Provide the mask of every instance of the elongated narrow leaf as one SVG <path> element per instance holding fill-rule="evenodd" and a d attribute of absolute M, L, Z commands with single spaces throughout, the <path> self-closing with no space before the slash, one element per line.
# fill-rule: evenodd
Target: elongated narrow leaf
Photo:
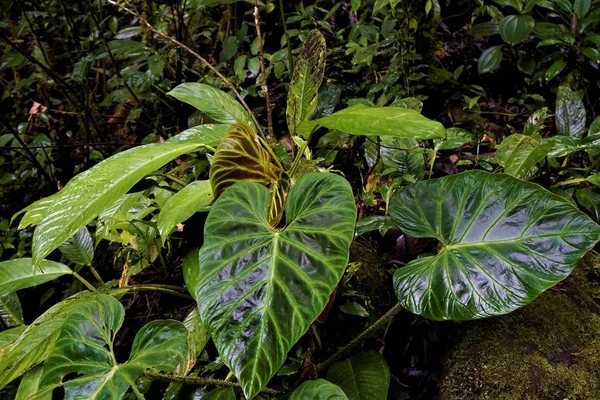
<path fill-rule="evenodd" d="M 23 209 L 12 217 L 13 222 L 20 214 L 25 213 L 19 224 L 18 229 L 24 229 L 28 227 L 37 225 L 42 218 L 46 213 L 47 209 L 56 202 L 61 195 L 61 191 L 50 196 L 41 199 L 31 204 L 27 207 Z"/>
<path fill-rule="evenodd" d="M 210 181 L 207 180 L 203 181 L 197 181 L 191 183 L 169 198 L 162 208 L 157 220 L 157 224 L 163 243 L 172 229 L 177 225 L 185 221 L 195 213 L 204 209 L 209 205 L 213 198 Z"/>
<path fill-rule="evenodd" d="M 578 94 L 576 92 L 565 86 L 561 86 L 558 91 L 556 103 L 556 126 L 559 135 L 569 136 L 576 139 L 581 139 L 585 131 L 586 117 L 586 111 L 582 101 Z"/>
<path fill-rule="evenodd" d="M 197 83 L 182 83 L 167 94 L 198 109 L 216 122 L 224 124 L 243 123 L 252 126 L 254 125 L 250 116 L 246 110 L 232 97 L 221 90 L 205 84 Z"/>
<path fill-rule="evenodd" d="M 269 188 L 271 195 L 269 218 L 271 225 L 276 226 L 282 217 L 284 204 L 289 183 L 289 179 L 285 171 L 275 165 L 268 152 L 260 143 L 257 136 L 251 128 L 243 124 L 234 124 L 230 129 L 215 153 L 210 171 L 210 180 L 215 198 L 222 194 L 225 189 L 237 182 L 250 181 L 259 183 Z"/>
<path fill-rule="evenodd" d="M 215 147 L 222 141 L 231 125 L 232 124 L 205 124 L 197 126 L 188 129 L 168 139 L 166 142 L 171 143 L 195 143 L 208 146 Z"/>
<path fill-rule="evenodd" d="M 200 253 L 200 269 L 195 293 L 202 319 L 208 328 L 223 360 L 238 378 L 247 397 L 251 399 L 263 388 L 284 362 L 288 351 L 305 332 L 323 309 L 344 271 L 349 255 L 349 246 L 353 236 L 356 212 L 351 188 L 345 179 L 337 175 L 322 173 L 311 173 L 301 178 L 291 190 L 287 201 L 285 229 L 272 229 L 268 220 L 270 193 L 265 187 L 253 182 L 241 182 L 230 187 L 213 205 L 205 226 L 205 241 Z M 196 279 L 186 278 L 186 282 L 193 283 Z"/>
<path fill-rule="evenodd" d="M 439 255 L 416 259 L 394 273 L 394 285 L 401 304 L 409 310 L 435 320 L 465 320 L 505 314 L 529 303 L 542 292 L 568 276 L 581 258 L 600 238 L 600 227 L 584 214 L 563 199 L 534 184 L 521 181 L 506 175 L 496 175 L 480 171 L 472 171 L 435 180 L 415 183 L 393 196 L 390 207 L 390 215 L 396 224 L 409 236 L 421 238 L 436 238 L 440 243 Z"/>
<path fill-rule="evenodd" d="M 48 355 L 52 350 L 58 336 L 67 316 L 77 306 L 88 301 L 92 301 L 95 296 L 87 292 L 82 292 L 55 305 L 39 317 L 23 331 L 14 343 L 4 348 L 0 356 L 0 390 L 7 384 L 38 364 L 45 360 Z"/>
<path fill-rule="evenodd" d="M 73 178 L 61 191 L 52 204 L 47 207 L 34 233 L 32 248 L 34 263 L 38 263 L 47 255 L 55 249 L 98 215 L 108 206 L 116 201 L 146 175 L 160 168 L 170 161 L 197 148 L 198 143 L 160 143 L 145 145 L 122 152 L 103 161 L 97 165 Z"/>
<path fill-rule="evenodd" d="M 295 390 L 290 397 L 289 400 L 348 400 L 348 397 L 344 393 L 341 388 L 332 383 L 322 379 L 311 381 L 306 381 Z"/>
<path fill-rule="evenodd" d="M 375 400 L 386 399 L 390 380 L 390 373 L 386 361 L 377 353 L 361 353 L 346 360 L 335 364 L 330 368 L 327 374 L 327 380 L 339 386 L 344 392 L 349 400 Z"/>
<path fill-rule="evenodd" d="M 30 400 L 33 398 L 36 400 L 52 400 L 52 393 L 48 393 L 41 395 L 35 395 L 39 392 L 41 379 L 44 370 L 43 365 L 39 365 L 34 368 L 28 371 L 24 375 L 20 382 L 16 396 L 14 400 Z"/>
<path fill-rule="evenodd" d="M 44 364 L 44 370 L 40 386 L 40 393 L 48 393 L 58 386 L 64 386 L 65 399 L 122 399 L 129 388 L 142 374 L 148 368 L 154 368 L 160 371 L 171 371 L 185 356 L 187 349 L 187 329 L 178 321 L 153 321 L 143 327 L 135 337 L 130 358 L 124 364 L 117 364 L 112 349 L 114 339 L 124 320 L 124 307 L 112 296 L 102 294 L 95 297 L 93 301 L 82 304 L 74 308 L 66 319 L 51 353 Z M 62 381 L 66 374 L 76 373 L 79 375 L 70 380 Z"/>
<path fill-rule="evenodd" d="M 86 226 L 84 226 L 72 237 L 59 246 L 59 250 L 63 253 L 68 260 L 74 263 L 82 265 L 89 265 L 93 262 L 94 252 L 93 240 Z"/>
<path fill-rule="evenodd" d="M 297 125 L 309 119 L 317 105 L 318 99 L 318 91 L 324 76 L 325 66 L 325 39 L 321 33 L 317 30 L 312 30 L 307 37 L 295 63 L 293 75 L 288 93 L 286 114 L 288 127 L 291 134 L 295 134 Z"/>
<path fill-rule="evenodd" d="M 188 350 L 186 356 L 173 371 L 173 375 L 185 376 L 190 372 L 204 348 L 210 339 L 210 336 L 205 326 L 201 320 L 199 310 L 195 309 L 184 319 L 183 324 L 188 332 L 188 336 L 187 340 L 188 344 Z"/>
<path fill-rule="evenodd" d="M 12 328 L 0 332 L 0 358 L 2 353 L 8 346 L 12 345 L 27 328 L 27 326 L 24 325 Z"/>
<path fill-rule="evenodd" d="M 534 19 L 529 15 L 511 15 L 504 18 L 499 24 L 499 32 L 503 40 L 513 46 L 524 41 L 533 31 L 535 23 Z"/>
<path fill-rule="evenodd" d="M 67 274 L 72 274 L 72 270 L 63 264 L 58 263 L 51 261 L 44 260 L 35 267 L 31 258 L 21 258 L 0 262 L 0 295 L 4 295 L 22 289 L 38 285 L 50 281 Z"/>
<path fill-rule="evenodd" d="M 379 136 L 390 136 L 400 138 L 423 139 L 440 139 L 446 137 L 445 129 L 440 123 L 429 119 L 414 110 L 396 107 L 370 107 L 359 104 L 334 113 L 329 116 L 305 123 L 299 128 L 298 132 L 304 135 L 310 132 L 315 125 L 320 125 L 330 129 L 339 130 L 343 132 L 356 135 Z"/>
<path fill-rule="evenodd" d="M 529 179 L 532 168 L 546 156 L 551 148 L 550 143 L 543 143 L 540 135 L 536 133 L 530 136 L 519 134 L 514 134 L 506 137 L 497 149 L 496 158 L 504 168 L 504 172 L 517 178 L 522 179 Z"/>
<path fill-rule="evenodd" d="M 10 328 L 19 326 L 24 324 L 23 314 L 20 300 L 16 293 L 12 292 L 13 293 L 0 294 L 0 319 L 3 325 Z"/>

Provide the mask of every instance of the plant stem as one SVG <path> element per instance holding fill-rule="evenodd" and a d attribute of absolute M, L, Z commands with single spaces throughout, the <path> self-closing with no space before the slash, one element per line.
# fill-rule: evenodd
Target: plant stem
<path fill-rule="evenodd" d="M 289 63 L 290 63 L 290 76 L 294 75 L 293 74 L 294 68 L 294 62 L 291 45 L 289 33 L 287 27 L 285 13 L 283 5 L 283 0 L 279 0 L 279 5 L 281 16 L 282 23 L 284 30 L 284 35 L 285 35 L 288 48 L 287 50 Z"/>
<path fill-rule="evenodd" d="M 275 139 L 273 128 L 272 111 L 272 105 L 268 86 L 267 81 L 267 77 L 265 69 L 265 63 L 264 50 L 261 31 L 260 26 L 259 11 L 258 6 L 258 0 L 254 0 L 254 16 L 258 42 L 260 62 L 261 73 L 262 79 L 262 87 L 265 98 L 267 110 L 268 132 L 269 137 Z"/>
<path fill-rule="evenodd" d="M 98 282 L 102 285 L 106 284 L 105 283 L 95 268 L 90 264 L 88 266 L 91 272 Z"/>
<path fill-rule="evenodd" d="M 552 188 L 557 187 L 561 187 L 565 186 L 574 185 L 581 183 L 586 182 L 586 179 L 584 178 L 576 178 L 572 179 L 557 183 L 557 184 L 551 186 Z"/>
<path fill-rule="evenodd" d="M 73 276 L 79 280 L 85 286 L 90 290 L 93 292 L 97 292 L 96 288 L 90 283 L 85 279 L 74 271 L 72 272 Z"/>
<path fill-rule="evenodd" d="M 388 326 L 402 309 L 402 306 L 398 303 L 372 325 L 348 344 L 322 363 L 317 365 L 317 369 L 321 371 L 328 368 L 331 364 L 348 356 L 367 339 L 371 337 L 383 328 Z"/>
<path fill-rule="evenodd" d="M 240 390 L 242 389 L 240 384 L 224 380 L 209 378 L 180 377 L 168 374 L 156 373 L 148 371 L 144 372 L 144 376 L 154 380 L 165 382 L 173 382 L 193 386 L 212 386 L 230 388 Z M 278 394 L 279 391 L 269 388 L 264 388 L 261 393 L 272 395 Z"/>
<path fill-rule="evenodd" d="M 184 293 L 186 290 L 185 288 L 174 286 L 169 285 L 151 284 L 141 284 L 139 285 L 124 286 L 119 289 L 123 289 L 129 292 L 157 291 L 158 292 L 169 294 L 189 300 L 193 300 L 192 297 Z"/>
<path fill-rule="evenodd" d="M 136 18 L 145 25 L 148 29 L 164 39 L 174 44 L 184 50 L 197 59 L 206 67 L 210 69 L 224 84 L 228 88 L 232 90 L 242 105 L 249 114 L 257 128 L 259 135 L 263 135 L 261 127 L 256 118 L 236 87 L 231 82 L 203 57 L 181 42 L 166 35 L 159 31 L 145 19 L 130 9 L 124 6 L 119 4 L 114 0 L 108 0 L 108 2 L 128 13 Z"/>
<path fill-rule="evenodd" d="M 313 129 L 308 136 L 306 140 L 303 144 L 295 158 L 293 163 L 288 173 L 291 178 L 296 171 L 299 165 L 301 159 L 307 147 L 308 147 L 313 134 L 316 129 L 314 127 Z"/>

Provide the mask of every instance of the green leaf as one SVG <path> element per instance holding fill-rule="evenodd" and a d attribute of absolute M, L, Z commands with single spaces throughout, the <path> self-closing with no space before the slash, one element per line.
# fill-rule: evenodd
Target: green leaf
<path fill-rule="evenodd" d="M 246 110 L 233 98 L 222 91 L 209 85 L 198 83 L 182 83 L 167 94 L 196 108 L 218 123 L 231 124 L 238 122 L 252 126 L 254 125 L 250 116 Z"/>
<path fill-rule="evenodd" d="M 580 206 L 587 210 L 596 221 L 600 221 L 600 193 L 596 192 L 593 188 L 585 188 L 576 191 L 576 199 Z"/>
<path fill-rule="evenodd" d="M 202 396 L 201 400 L 236 400 L 236 396 L 234 390 L 231 388 L 218 388 L 220 389 L 215 389 L 211 391 L 206 395 Z"/>
<path fill-rule="evenodd" d="M 560 86 L 558 90 L 556 105 L 556 122 L 557 130 L 559 135 L 569 136 L 576 139 L 581 139 L 583 136 L 585 131 L 586 117 L 586 111 L 583 102 L 576 92 L 565 86 Z"/>
<path fill-rule="evenodd" d="M 502 6 L 513 7 L 516 11 L 521 12 L 523 8 L 523 2 L 520 0 L 494 0 L 494 2 Z"/>
<path fill-rule="evenodd" d="M 39 390 L 40 382 L 44 370 L 43 365 L 39 365 L 25 373 L 19 385 L 17 393 L 15 400 L 29 400 L 34 397 L 37 400 L 52 400 L 52 394 L 48 393 L 45 395 L 36 396 Z"/>
<path fill-rule="evenodd" d="M 209 176 L 212 188 L 212 192 L 215 197 L 219 196 L 229 187 L 237 182 L 250 181 L 259 183 L 269 188 L 272 197 L 270 205 L 269 220 L 272 225 L 276 226 L 282 217 L 286 193 L 289 183 L 289 179 L 285 171 L 274 164 L 269 153 L 260 143 L 257 136 L 251 128 L 243 124 L 234 124 L 230 129 L 215 153 L 211 167 Z"/>
<path fill-rule="evenodd" d="M 529 15 L 511 15 L 504 18 L 499 24 L 499 31 L 503 40 L 513 46 L 522 42 L 530 35 L 534 28 L 535 22 L 533 18 Z"/>
<path fill-rule="evenodd" d="M 292 394 L 288 400 L 348 400 L 348 397 L 344 393 L 341 388 L 332 383 L 322 379 L 317 379 L 319 380 L 307 381 L 300 385 Z"/>
<path fill-rule="evenodd" d="M 422 140 L 429 139 L 446 138 L 445 128 L 438 122 L 428 119 L 416 111 L 397 107 L 384 107 L 378 108 L 357 104 L 323 118 L 302 124 L 297 131 L 305 136 L 312 130 L 313 125 L 320 125 L 330 129 L 356 135 L 377 136 L 388 136 L 400 138 L 410 138 Z"/>
<path fill-rule="evenodd" d="M 546 70 L 545 77 L 546 81 L 549 82 L 555 77 L 557 76 L 563 71 L 567 64 L 566 60 L 562 57 L 558 59 Z"/>
<path fill-rule="evenodd" d="M 356 212 L 351 187 L 343 177 L 327 173 L 310 173 L 301 178 L 291 190 L 287 202 L 285 227 L 281 229 L 271 228 L 267 217 L 270 195 L 266 188 L 254 182 L 241 182 L 230 187 L 213 205 L 205 225 L 205 241 L 200 253 L 199 281 L 194 290 L 201 316 L 209 331 L 222 358 L 240 382 L 247 397 L 251 399 L 262 389 L 283 364 L 290 349 L 305 332 L 323 309 L 344 271 L 349 257 L 349 246 L 353 237 Z M 194 283 L 195 279 L 186 279 L 187 284 Z"/>
<path fill-rule="evenodd" d="M 52 351 L 44 364 L 44 370 L 40 385 L 42 393 L 50 391 L 58 386 L 64 387 L 65 399 L 122 399 L 129 388 L 143 373 L 148 368 L 170 372 L 184 357 L 187 351 L 187 329 L 178 321 L 153 321 L 145 325 L 136 335 L 129 360 L 122 364 L 117 364 L 112 350 L 115 337 L 123 322 L 125 312 L 123 306 L 112 296 L 100 294 L 93 301 L 84 303 L 72 309 L 65 321 Z M 71 380 L 63 381 L 65 376 L 74 373 L 79 374 Z"/>
<path fill-rule="evenodd" d="M 73 236 L 65 242 L 59 246 L 59 249 L 68 260 L 76 264 L 85 265 L 89 265 L 92 263 L 94 255 L 94 250 L 93 241 L 88 229 L 84 226 Z"/>
<path fill-rule="evenodd" d="M 365 352 L 354 356 L 351 358 L 335 364 L 330 368 L 327 374 L 327 380 L 339 386 L 344 392 L 349 400 L 377 400 L 386 399 L 390 382 L 390 373 L 387 364 L 380 354 L 372 352 Z"/>
<path fill-rule="evenodd" d="M 325 49 L 326 51 L 325 39 L 321 33 L 315 29 L 310 32 L 305 41 L 303 47 L 298 56 L 294 68 L 293 74 L 288 93 L 286 114 L 288 127 L 292 136 L 296 131 L 297 125 L 309 119 L 317 106 L 318 96 L 318 91 L 324 76 L 325 66 Z"/>
<path fill-rule="evenodd" d="M 0 320 L 5 326 L 10 328 L 20 326 L 24 324 L 23 314 L 20 300 L 16 293 L 12 292 L 13 293 L 0 294 Z"/>
<path fill-rule="evenodd" d="M 53 199 L 52 204 L 48 205 L 34 232 L 32 248 L 34 263 L 39 263 L 46 256 L 97 216 L 108 206 L 115 202 L 147 174 L 160 168 L 167 163 L 183 154 L 193 151 L 197 148 L 199 144 L 185 143 L 156 143 L 137 147 L 117 154 L 101 162 L 95 166 L 73 178 Z"/>
<path fill-rule="evenodd" d="M 316 119 L 328 116 L 332 114 L 340 100 L 342 89 L 337 85 L 330 84 L 323 88 L 319 91 L 317 104 L 312 116 L 312 117 Z"/>
<path fill-rule="evenodd" d="M 2 353 L 8 346 L 12 345 L 27 328 L 28 327 L 24 325 L 20 325 L 22 326 L 15 327 L 1 331 L 0 332 L 0 359 L 2 354 Z"/>
<path fill-rule="evenodd" d="M 498 23 L 494 22 L 484 22 L 472 26 L 468 31 L 468 34 L 475 36 L 481 36 L 483 37 L 488 36 L 492 36 L 499 33 L 499 28 Z"/>
<path fill-rule="evenodd" d="M 481 55 L 478 61 L 478 70 L 479 74 L 483 74 L 491 72 L 497 68 L 501 64 L 503 55 L 502 50 L 502 46 L 492 46 L 484 51 Z"/>
<path fill-rule="evenodd" d="M 187 342 L 188 344 L 188 349 L 186 357 L 180 362 L 178 366 L 174 369 L 173 374 L 179 376 L 185 376 L 190 372 L 204 348 L 210 339 L 208 331 L 202 321 L 198 310 L 194 309 L 185 319 L 183 323 L 188 332 Z"/>
<path fill-rule="evenodd" d="M 581 53 L 595 63 L 600 63 L 600 52 L 598 49 L 591 47 L 585 47 L 581 49 Z"/>
<path fill-rule="evenodd" d="M 72 270 L 63 264 L 58 263 L 46 260 L 42 260 L 38 266 L 34 266 L 31 258 L 21 258 L 0 262 L 0 295 L 5 295 L 12 292 L 44 283 L 50 281 L 67 274 L 72 274 Z"/>
<path fill-rule="evenodd" d="M 595 135 L 600 134 L 600 117 L 597 117 L 592 123 L 589 128 L 588 133 L 588 137 L 594 136 Z"/>
<path fill-rule="evenodd" d="M 188 129 L 168 139 L 166 142 L 171 143 L 179 143 L 183 142 L 190 143 L 195 143 L 201 145 L 205 145 L 213 147 L 217 147 L 224 137 L 231 126 L 230 124 L 205 124 L 197 126 Z"/>
<path fill-rule="evenodd" d="M 593 247 L 600 237 L 600 227 L 569 203 L 537 185 L 521 181 L 508 175 L 496 175 L 480 171 L 472 171 L 438 179 L 416 183 L 394 194 L 390 207 L 390 216 L 407 235 L 417 238 L 435 238 L 441 243 L 438 255 L 416 259 L 394 273 L 394 285 L 401 304 L 408 310 L 434 320 L 466 320 L 506 314 L 529 303 L 541 293 L 567 277 L 585 253 Z"/>
<path fill-rule="evenodd" d="M 574 0 L 573 5 L 573 13 L 577 15 L 581 21 L 587 14 L 589 11 L 591 7 L 591 0 Z"/>
<path fill-rule="evenodd" d="M 41 199 L 31 204 L 14 215 L 11 220 L 11 224 L 20 214 L 25 213 L 18 227 L 19 230 L 24 229 L 28 227 L 37 225 L 42 218 L 45 214 L 48 208 L 57 201 L 57 200 L 61 195 L 61 191 L 50 196 Z"/>
<path fill-rule="evenodd" d="M 361 219 L 357 222 L 356 227 L 356 235 L 359 236 L 372 231 L 377 230 L 384 232 L 391 228 L 396 227 L 388 216 L 371 215 Z"/>
<path fill-rule="evenodd" d="M 368 318 L 369 314 L 365 308 L 361 305 L 355 302 L 346 302 L 346 303 L 340 306 L 340 310 L 346 314 L 351 315 L 363 317 Z"/>
<path fill-rule="evenodd" d="M 533 167 L 539 162 L 543 160 L 551 149 L 550 143 L 542 143 L 542 138 L 538 133 L 530 136 L 521 134 L 513 134 L 504 139 L 497 149 L 496 155 L 496 159 L 504 168 L 504 172 L 517 178 L 526 180 L 530 177 L 530 173 Z"/>
<path fill-rule="evenodd" d="M 76 295 L 61 302 L 55 305 L 39 317 L 21 333 L 17 340 L 11 345 L 3 349 L 0 359 L 0 370 L 3 371 L 0 375 L 0 390 L 10 382 L 18 377 L 28 370 L 45 360 L 47 356 L 51 351 L 61 330 L 66 318 L 74 308 L 83 303 L 94 300 L 95 296 L 87 292 L 81 292 Z"/>
<path fill-rule="evenodd" d="M 210 181 L 206 180 L 204 181 L 196 181 L 191 183 L 169 198 L 162 208 L 157 220 L 157 227 L 164 243 L 170 232 L 176 225 L 185 221 L 195 213 L 199 211 L 205 210 L 212 200 L 213 196 Z"/>
<path fill-rule="evenodd" d="M 446 137 L 442 139 L 438 139 L 434 140 L 434 146 L 435 150 L 450 150 L 455 149 L 464 145 L 470 143 L 474 142 L 472 133 L 464 129 L 454 127 L 446 129 Z"/>
<path fill-rule="evenodd" d="M 518 69 L 522 72 L 526 74 L 531 75 L 534 73 L 536 66 L 536 62 L 533 57 L 527 54 L 521 56 L 518 61 L 517 64 Z"/>

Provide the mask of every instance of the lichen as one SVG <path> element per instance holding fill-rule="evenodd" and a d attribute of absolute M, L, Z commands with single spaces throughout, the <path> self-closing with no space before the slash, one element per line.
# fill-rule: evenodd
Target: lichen
<path fill-rule="evenodd" d="M 600 317 L 596 300 L 600 291 L 587 277 L 600 264 L 597 257 L 587 256 L 575 275 L 554 289 L 546 292 L 528 306 L 509 315 L 491 319 L 466 323 L 461 326 L 460 339 L 446 358 L 439 399 L 443 400 L 490 399 L 499 400 L 600 399 Z"/>

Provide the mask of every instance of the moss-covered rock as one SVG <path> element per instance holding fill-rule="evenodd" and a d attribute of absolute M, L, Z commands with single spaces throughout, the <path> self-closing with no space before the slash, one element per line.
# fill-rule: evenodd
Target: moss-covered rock
<path fill-rule="evenodd" d="M 600 398 L 600 308 L 597 302 L 600 297 L 600 290 L 593 282 L 600 272 L 600 258 L 590 255 L 585 258 L 576 274 L 555 288 L 544 293 L 530 305 L 509 315 L 491 319 L 466 323 L 460 328 L 460 339 L 449 353 L 445 361 L 439 396 L 441 400 L 485 399 L 506 400 L 533 399 L 537 400 L 570 399 L 595 400 Z"/>

